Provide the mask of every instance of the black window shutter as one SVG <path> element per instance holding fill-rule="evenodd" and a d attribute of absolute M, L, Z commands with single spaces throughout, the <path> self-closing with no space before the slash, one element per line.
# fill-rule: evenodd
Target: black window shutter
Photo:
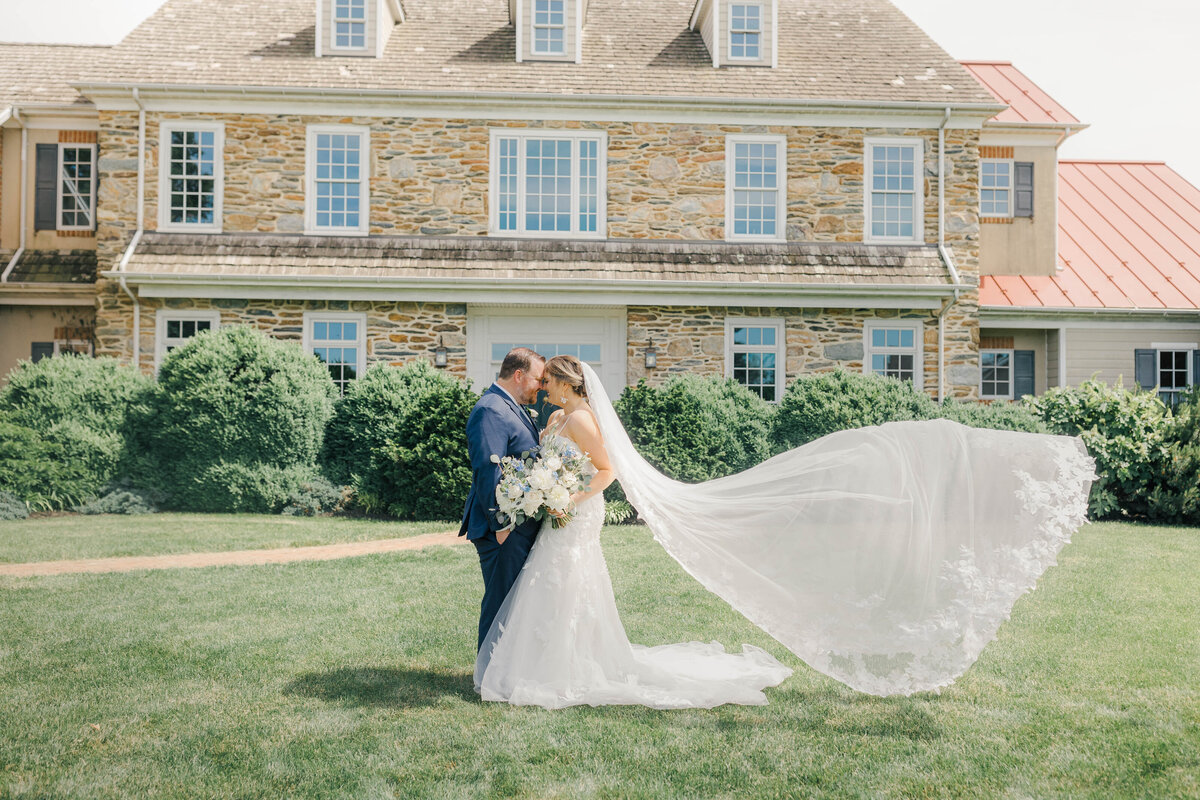
<path fill-rule="evenodd" d="M 54 351 L 54 342 L 32 342 L 31 347 L 31 360 L 34 364 L 44 358 L 51 357 Z"/>
<path fill-rule="evenodd" d="M 1196 350 L 1192 352 L 1193 357 L 1192 384 L 1194 386 L 1200 385 L 1200 350 Z"/>
<path fill-rule="evenodd" d="M 1157 359 L 1157 351 L 1152 349 L 1135 349 L 1135 376 L 1138 386 L 1145 390 L 1153 390 L 1158 384 Z"/>
<path fill-rule="evenodd" d="M 1014 355 L 1014 397 L 1018 399 L 1026 395 L 1035 395 L 1035 359 L 1033 350 L 1015 350 Z"/>
<path fill-rule="evenodd" d="M 1034 166 L 1032 162 L 1014 162 L 1014 217 L 1033 217 L 1033 205 L 1034 189 L 1033 182 Z"/>
<path fill-rule="evenodd" d="M 36 144 L 36 155 L 35 206 L 34 230 L 57 230 L 57 198 L 58 144 Z"/>

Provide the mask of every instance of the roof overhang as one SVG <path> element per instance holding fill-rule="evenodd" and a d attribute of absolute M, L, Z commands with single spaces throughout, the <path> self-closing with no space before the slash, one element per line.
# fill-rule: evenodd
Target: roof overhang
<path fill-rule="evenodd" d="M 98 129 L 98 109 L 93 105 L 38 104 L 34 103 L 29 104 L 17 102 L 4 106 L 0 106 L 0 127 L 20 124 L 33 129 L 53 129 L 61 126 L 63 122 L 73 125 L 89 126 Z M 19 114 L 20 123 L 13 119 L 14 112 Z"/>
<path fill-rule="evenodd" d="M 27 282 L 18 283 L 6 282 L 0 285 L 0 306 L 94 306 L 96 302 L 96 289 L 94 284 Z"/>
<path fill-rule="evenodd" d="M 522 303 L 569 306 L 588 305 L 755 305 L 779 307 L 938 309 L 961 288 L 953 285 L 855 284 L 785 284 L 774 282 L 665 281 L 658 280 L 498 279 L 345 276 L 189 274 L 108 270 L 100 273 L 113 281 L 121 277 L 143 297 L 174 298 L 313 300 L 480 303 Z"/>
<path fill-rule="evenodd" d="M 950 109 L 949 128 L 979 129 L 985 121 L 1008 106 L 995 103 L 921 102 L 784 99 L 767 99 L 760 97 L 663 96 L 560 94 L 529 92 L 462 92 L 348 88 L 321 88 L 280 86 L 128 83 L 78 83 L 76 87 L 102 110 L 137 111 L 133 89 L 148 110 L 166 112 L 228 112 L 249 111 L 283 113 L 323 112 L 333 108 L 341 115 L 472 116 L 478 118 L 508 118 L 574 120 L 676 121 L 680 122 L 753 120 L 756 124 L 879 125 L 898 127 L 939 127 Z"/>
<path fill-rule="evenodd" d="M 1083 308 L 980 306 L 979 321 L 981 326 L 1017 328 L 1053 328 L 1082 326 L 1135 324 L 1139 326 L 1156 323 L 1188 323 L 1200 326 L 1200 309 Z"/>

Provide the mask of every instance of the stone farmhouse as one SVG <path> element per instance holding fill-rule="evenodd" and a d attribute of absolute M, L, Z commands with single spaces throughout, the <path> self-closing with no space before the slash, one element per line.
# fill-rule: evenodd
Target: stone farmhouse
<path fill-rule="evenodd" d="M 426 359 L 484 387 L 511 345 L 576 355 L 595 366 L 611 390 L 684 372 L 731 376 L 771 401 L 798 375 L 841 367 L 904 378 L 936 397 L 1010 399 L 1100 372 L 1154 384 L 1200 378 L 1199 266 L 1200 194 L 1176 176 L 1150 189 L 1172 211 L 1149 236 L 1175 244 L 1125 264 L 1129 272 L 1155 271 L 1180 291 L 1118 294 L 1091 286 L 1063 235 L 1063 170 L 1092 168 L 1058 164 L 1057 147 L 1083 126 L 1008 64 L 958 63 L 886 0 L 263 0 L 169 0 L 114 48 L 0 44 L 0 373 L 22 359 L 74 349 L 115 356 L 151 372 L 169 350 L 204 329 L 245 322 L 317 354 L 342 386 L 372 364 Z M 1107 197 L 1143 226 L 1161 211 L 1109 188 Z"/>

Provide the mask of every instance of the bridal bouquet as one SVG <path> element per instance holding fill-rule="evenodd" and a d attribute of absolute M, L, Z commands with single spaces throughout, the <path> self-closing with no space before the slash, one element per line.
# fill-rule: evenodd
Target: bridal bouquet
<path fill-rule="evenodd" d="M 587 455 L 561 437 L 553 437 L 540 447 L 523 453 L 518 457 L 492 455 L 491 460 L 501 466 L 502 474 L 496 490 L 496 496 L 501 514 L 516 526 L 530 519 L 544 520 L 549 516 L 553 528 L 561 528 L 570 521 L 571 495 L 586 489 L 592 477 L 584 472 L 588 461 Z M 556 517 L 551 511 L 565 515 Z"/>

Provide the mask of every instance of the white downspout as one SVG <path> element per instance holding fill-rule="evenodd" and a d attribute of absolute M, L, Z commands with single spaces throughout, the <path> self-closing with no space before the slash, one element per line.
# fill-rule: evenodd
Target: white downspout
<path fill-rule="evenodd" d="M 0 275 L 0 283 L 6 283 L 11 273 L 19 261 L 25 249 L 26 241 L 27 209 L 28 158 L 27 151 L 27 127 L 22 119 L 18 108 L 14 106 L 11 111 L 11 118 L 21 126 L 21 148 L 20 163 L 19 240 L 18 248 Z"/>
<path fill-rule="evenodd" d="M 944 151 L 945 147 L 945 129 L 951 117 L 951 107 L 946 107 L 943 118 L 938 131 L 938 251 L 951 276 L 955 291 L 953 297 L 946 300 L 937 314 L 938 326 L 938 402 L 943 403 L 945 394 L 945 353 L 944 349 L 945 329 L 945 315 L 952 306 L 956 304 L 959 298 L 959 287 L 961 280 L 953 261 L 945 246 L 945 193 L 944 189 L 945 173 Z"/>
<path fill-rule="evenodd" d="M 139 96 L 139 88 L 133 87 L 132 96 L 139 109 L 138 124 L 138 166 L 137 189 L 137 225 L 135 233 L 121 259 L 118 266 L 118 272 L 124 273 L 130 259 L 139 243 L 144 231 L 144 161 L 145 139 L 145 108 Z M 133 303 L 132 362 L 135 369 L 140 369 L 140 304 L 137 298 L 127 285 L 125 275 L 121 274 L 119 278 L 120 287 L 130 298 Z"/>

